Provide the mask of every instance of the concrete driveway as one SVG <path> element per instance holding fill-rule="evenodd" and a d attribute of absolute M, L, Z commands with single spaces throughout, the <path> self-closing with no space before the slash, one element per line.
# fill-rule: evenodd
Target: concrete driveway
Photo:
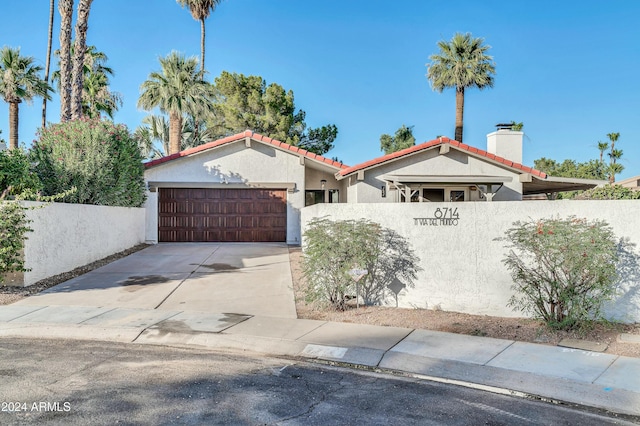
<path fill-rule="evenodd" d="M 90 306 L 153 309 L 175 311 L 196 311 L 214 313 L 229 313 L 288 318 L 296 318 L 296 314 L 287 244 L 269 243 L 163 243 L 145 249 L 54 287 L 38 295 L 24 299 L 14 305 L 39 305 Z"/>

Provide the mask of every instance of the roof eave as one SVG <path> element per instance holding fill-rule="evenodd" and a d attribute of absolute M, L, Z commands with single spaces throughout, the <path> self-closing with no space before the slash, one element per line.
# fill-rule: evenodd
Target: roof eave
<path fill-rule="evenodd" d="M 144 163 L 145 169 L 150 169 L 164 164 L 171 161 L 200 154 L 232 143 L 248 140 L 258 142 L 291 154 L 301 156 L 308 160 L 327 166 L 338 171 L 349 167 L 344 164 L 281 141 L 258 134 L 249 130 L 214 141 L 154 160 Z"/>

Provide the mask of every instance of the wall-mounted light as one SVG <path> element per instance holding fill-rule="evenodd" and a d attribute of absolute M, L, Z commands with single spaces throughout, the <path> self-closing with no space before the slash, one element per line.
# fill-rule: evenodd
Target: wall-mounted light
<path fill-rule="evenodd" d="M 386 198 L 386 185 L 382 185 L 381 188 L 381 194 L 382 198 Z"/>
<path fill-rule="evenodd" d="M 321 182 L 321 186 L 322 190 L 324 190 L 327 182 L 325 179 L 322 179 Z"/>

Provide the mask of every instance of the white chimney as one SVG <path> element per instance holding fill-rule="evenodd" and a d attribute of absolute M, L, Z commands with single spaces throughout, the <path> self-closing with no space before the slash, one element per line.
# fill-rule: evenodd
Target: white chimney
<path fill-rule="evenodd" d="M 523 140 L 524 132 L 511 130 L 511 124 L 498 124 L 497 126 L 498 130 L 487 135 L 487 150 L 488 152 L 512 161 L 518 163 L 522 164 L 523 154 Z"/>

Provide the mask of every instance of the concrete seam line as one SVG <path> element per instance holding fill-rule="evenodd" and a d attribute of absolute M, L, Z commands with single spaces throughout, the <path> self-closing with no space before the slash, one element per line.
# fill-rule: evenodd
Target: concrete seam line
<path fill-rule="evenodd" d="M 411 334 L 417 330 L 413 329 L 408 332 L 408 333 L 392 346 L 386 350 L 384 350 L 382 355 L 380 359 L 376 365 L 378 368 L 380 364 L 386 355 L 387 354 L 395 347 L 403 341 Z"/>
<path fill-rule="evenodd" d="M 143 328 L 135 337 L 132 341 L 131 339 L 131 343 L 135 343 L 148 328 L 147 326 L 147 328 Z"/>
<path fill-rule="evenodd" d="M 620 358 L 620 356 L 616 356 L 607 366 L 591 383 L 595 384 L 595 383 L 602 375 L 608 371 L 613 364 L 614 363 Z"/>
<path fill-rule="evenodd" d="M 314 331 L 318 330 L 321 327 L 329 323 L 331 321 L 324 321 L 324 322 L 311 330 L 295 339 L 295 341 L 302 341 L 301 339 Z M 307 343 L 306 341 L 305 343 Z"/>
<path fill-rule="evenodd" d="M 97 314 L 82 321 L 76 324 L 80 325 L 83 325 L 85 322 L 98 317 L 109 312 L 111 312 L 117 309 L 117 308 L 114 307 L 110 309 L 101 313 Z M 103 308 L 101 305 L 99 308 Z M 108 308 L 107 306 L 106 308 Z"/>
<path fill-rule="evenodd" d="M 231 329 L 236 326 L 250 319 L 255 317 L 255 315 L 245 315 L 246 317 L 240 321 L 222 329 L 216 332 L 213 332 L 213 334 L 229 334 L 224 332 Z"/>
<path fill-rule="evenodd" d="M 193 275 L 195 271 L 191 271 L 188 276 L 183 279 L 161 302 L 156 306 L 152 309 L 158 309 L 174 292 L 189 278 Z"/>
<path fill-rule="evenodd" d="M 498 353 L 495 355 L 485 363 L 482 365 L 486 365 L 489 363 L 501 354 L 503 353 L 509 348 L 513 345 L 514 345 L 515 341 L 511 341 L 511 343 Z"/>
<path fill-rule="evenodd" d="M 388 349 L 385 351 L 384 351 L 385 353 L 390 351 L 399 344 L 403 341 L 410 335 L 416 331 L 416 329 L 411 329 L 408 333 L 401 338 L 401 339 Z"/>
<path fill-rule="evenodd" d="M 32 311 L 30 311 L 11 319 L 11 320 L 5 322 L 8 323 L 12 322 L 14 321 L 25 316 L 30 314 L 41 310 L 47 307 L 48 306 L 42 306 Z"/>
<path fill-rule="evenodd" d="M 145 327 L 142 327 L 142 329 L 131 342 L 132 343 L 133 343 L 147 330 L 151 327 L 160 323 L 176 316 L 184 312 L 185 311 L 177 311 L 172 315 L 165 318 L 160 321 L 154 323 Z"/>
<path fill-rule="evenodd" d="M 201 262 L 196 270 L 199 268 L 209 260 L 221 247 L 221 246 L 219 243 L 215 249 L 202 261 L 204 262 Z"/>

